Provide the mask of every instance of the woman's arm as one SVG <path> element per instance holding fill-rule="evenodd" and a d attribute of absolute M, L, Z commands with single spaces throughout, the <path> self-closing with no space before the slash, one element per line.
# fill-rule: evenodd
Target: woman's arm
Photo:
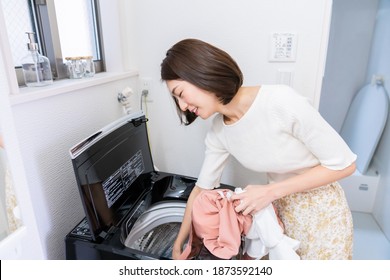
<path fill-rule="evenodd" d="M 177 237 L 174 244 L 173 249 L 172 255 L 173 259 L 178 259 L 182 252 L 182 248 L 184 244 L 184 243 L 189 235 L 192 220 L 191 215 L 193 203 L 194 199 L 200 194 L 202 190 L 199 186 L 195 186 L 191 192 L 189 197 L 187 203 L 182 223 Z"/>
<path fill-rule="evenodd" d="M 232 197 L 233 200 L 240 199 L 241 203 L 234 209 L 238 212 L 242 212 L 244 215 L 253 214 L 259 211 L 274 201 L 290 194 L 310 190 L 334 182 L 350 175 L 357 169 L 354 162 L 351 165 L 341 170 L 332 170 L 322 166 L 318 165 L 310 169 L 303 173 L 279 182 L 272 183 L 267 185 L 249 185 L 245 188 L 245 192 L 238 194 L 234 194 Z"/>

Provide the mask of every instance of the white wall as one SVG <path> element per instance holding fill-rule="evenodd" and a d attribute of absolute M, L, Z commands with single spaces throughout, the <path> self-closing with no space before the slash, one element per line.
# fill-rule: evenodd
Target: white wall
<path fill-rule="evenodd" d="M 179 40 L 191 37 L 207 41 L 227 51 L 236 59 L 244 74 L 244 85 L 252 85 L 276 83 L 277 69 L 288 69 L 294 72 L 293 87 L 317 105 L 321 85 L 324 55 L 322 55 L 327 45 L 327 15 L 327 5 L 331 2 L 324 0 L 320 1 L 302 0 L 289 1 L 275 0 L 271 1 L 247 0 L 242 1 L 226 0 L 189 0 L 185 1 L 177 0 L 154 1 L 150 0 L 133 0 L 131 1 L 122 1 L 124 19 L 127 48 L 135 45 L 137 56 L 128 56 L 126 65 L 136 65 L 140 72 L 140 76 L 152 78 L 153 86 L 150 98 L 154 101 L 148 105 L 151 141 L 155 164 L 161 169 L 194 176 L 198 174 L 203 157 L 203 140 L 209 123 L 200 120 L 188 127 L 180 126 L 173 104 L 165 85 L 160 82 L 160 64 L 167 50 Z M 296 32 L 298 36 L 298 49 L 296 63 L 268 63 L 269 35 L 273 32 Z M 249 176 L 246 172 L 234 165 L 224 173 L 225 182 L 242 185 L 249 181 L 263 181 L 263 175 Z"/>

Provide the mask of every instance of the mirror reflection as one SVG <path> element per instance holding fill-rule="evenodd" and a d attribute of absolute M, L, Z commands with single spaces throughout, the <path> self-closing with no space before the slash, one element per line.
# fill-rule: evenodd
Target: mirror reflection
<path fill-rule="evenodd" d="M 21 226 L 21 222 L 20 215 L 12 180 L 5 147 L 2 135 L 0 129 L 0 241 L 16 230 Z"/>

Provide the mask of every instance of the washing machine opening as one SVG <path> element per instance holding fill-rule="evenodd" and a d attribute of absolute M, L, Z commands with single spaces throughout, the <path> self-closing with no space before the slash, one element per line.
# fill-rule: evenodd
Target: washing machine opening
<path fill-rule="evenodd" d="M 165 223 L 167 224 L 162 224 L 154 228 L 137 239 L 129 248 L 141 251 L 150 254 L 158 256 L 161 258 L 169 259 L 172 258 L 172 254 L 173 244 L 179 231 L 181 223 Z"/>
<path fill-rule="evenodd" d="M 164 258 L 171 258 L 173 245 L 180 228 L 181 223 L 183 219 L 186 203 L 181 201 L 164 201 L 156 204 L 151 207 L 139 217 L 130 231 L 123 243 L 126 247 Z"/>

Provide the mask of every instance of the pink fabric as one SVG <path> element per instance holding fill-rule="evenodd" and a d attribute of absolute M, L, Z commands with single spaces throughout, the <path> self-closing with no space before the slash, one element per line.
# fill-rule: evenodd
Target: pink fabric
<path fill-rule="evenodd" d="M 191 258 L 199 252 L 203 241 L 204 246 L 216 257 L 224 259 L 229 259 L 238 254 L 242 235 L 246 235 L 250 228 L 252 223 L 252 216 L 248 215 L 244 216 L 234 210 L 234 202 L 226 198 L 230 190 L 204 190 L 194 199 L 192 214 L 192 224 L 188 243 L 180 258 L 181 259 L 187 259 Z"/>

